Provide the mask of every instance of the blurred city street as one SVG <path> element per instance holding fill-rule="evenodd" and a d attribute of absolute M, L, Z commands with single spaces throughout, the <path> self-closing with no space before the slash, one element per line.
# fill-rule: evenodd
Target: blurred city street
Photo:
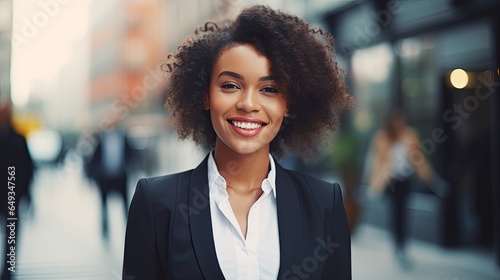
<path fill-rule="evenodd" d="M 171 74 L 183 67 L 184 58 L 178 50 L 211 37 L 209 32 L 219 32 L 222 21 L 236 16 L 244 7 L 259 4 L 290 13 L 306 21 L 307 35 L 329 34 L 333 37 L 335 70 L 345 70 L 345 87 L 356 102 L 354 107 L 341 113 L 338 126 L 332 134 L 324 135 L 327 145 L 318 145 L 318 160 L 312 162 L 293 154 L 286 154 L 282 166 L 340 184 L 347 216 L 352 232 L 352 272 L 354 280 L 463 280 L 500 279 L 500 28 L 500 0 L 213 0 L 36 0 L 0 0 L 0 152 L 1 182 L 6 187 L 0 193 L 0 280 L 8 280 L 9 252 L 15 253 L 15 272 L 12 279 L 55 280 L 88 279 L 121 280 L 127 210 L 138 179 L 184 171 L 196 167 L 206 154 L 189 139 L 192 135 L 172 124 L 172 116 L 187 116 L 193 106 L 180 101 L 180 115 L 166 109 L 174 94 L 167 89 Z M 303 91 L 302 101 L 331 91 L 326 90 Z M 9 217 L 18 214 L 15 232 L 5 224 Z M 189 70 L 195 69 L 199 79 L 209 72 L 187 63 Z M 284 122 L 283 128 L 304 112 L 295 111 Z M 201 107 L 202 99 L 186 90 L 190 99 Z M 200 94 L 209 92 L 210 82 L 192 81 L 193 86 L 208 83 Z M 16 250 L 10 250 L 8 237 L 16 235 Z M 307 61 L 314 60 L 307 51 L 299 51 Z M 287 140 L 301 148 L 300 142 L 288 136 Z M 175 129 L 186 139 L 181 142 Z"/>
<path fill-rule="evenodd" d="M 126 221 L 123 212 L 123 205 L 116 193 L 111 193 L 108 199 L 109 237 L 102 237 L 100 197 L 97 186 L 85 176 L 82 167 L 82 159 L 67 161 L 59 166 L 41 166 L 37 169 L 32 187 L 32 203 L 29 211 L 23 211 L 19 219 L 21 232 L 18 239 L 17 260 L 15 279 L 104 279 L 108 280 L 121 279 L 124 238 Z M 164 145 L 159 145 L 158 153 L 177 159 L 174 164 L 165 157 L 158 163 L 166 171 L 160 174 L 166 174 L 196 167 L 201 160 L 203 155 L 190 143 L 177 141 L 172 134 L 164 133 L 162 138 Z M 129 202 L 134 191 L 137 180 L 145 175 L 137 173 L 131 176 L 128 184 Z M 28 210 L 27 205 L 23 203 L 22 210 Z"/>

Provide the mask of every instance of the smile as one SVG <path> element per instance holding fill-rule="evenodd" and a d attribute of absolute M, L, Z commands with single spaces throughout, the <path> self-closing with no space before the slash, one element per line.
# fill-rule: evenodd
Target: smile
<path fill-rule="evenodd" d="M 250 130 L 257 129 L 267 124 L 263 123 L 245 122 L 230 120 L 227 121 L 232 124 L 234 126 L 239 128 L 246 129 Z"/>
<path fill-rule="evenodd" d="M 235 118 L 229 119 L 227 120 L 228 122 L 235 132 L 245 137 L 252 137 L 256 136 L 266 127 L 267 123 L 264 122 L 256 119 L 252 119 L 242 118 L 237 117 Z"/>

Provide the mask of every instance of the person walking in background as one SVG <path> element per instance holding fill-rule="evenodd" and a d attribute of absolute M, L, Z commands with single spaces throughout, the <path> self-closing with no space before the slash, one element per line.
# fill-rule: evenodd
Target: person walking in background
<path fill-rule="evenodd" d="M 126 134 L 119 129 L 117 117 L 111 116 L 108 120 L 107 125 L 103 131 L 97 137 L 98 141 L 92 158 L 87 165 L 88 175 L 95 180 L 100 192 L 102 205 L 102 232 L 104 237 L 108 237 L 109 224 L 107 211 L 108 211 L 107 202 L 108 194 L 112 192 L 117 192 L 121 197 L 124 208 L 125 217 L 127 216 L 128 210 L 127 187 L 127 169 L 131 154 L 131 149 L 127 140 Z"/>
<path fill-rule="evenodd" d="M 15 188 L 9 189 L 6 181 L 0 192 L 0 219 L 5 222 L 7 217 L 19 217 L 19 203 L 23 197 L 27 197 L 29 202 L 29 189 L 33 173 L 33 163 L 24 137 L 16 132 L 13 128 L 11 107 L 10 102 L 0 101 L 0 172 L 5 175 L 4 179 L 9 177 L 14 179 L 8 181 L 14 183 Z M 17 220 L 14 228 L 5 226 L 5 238 L 3 246 L 4 250 L 2 257 L 3 260 L 9 252 L 7 249 L 14 245 L 18 248 L 18 239 L 13 243 L 9 243 L 7 237 L 11 235 L 11 230 L 15 232 L 14 236 L 19 237 L 19 229 L 20 221 Z M 5 260 L 3 263 L 3 270 L 0 279 L 5 280 L 11 279 L 11 274 L 8 268 L 8 264 Z M 14 200 L 8 198 L 12 192 L 15 192 Z M 14 206 L 15 210 L 11 211 L 8 206 Z M 13 204 L 8 204 L 8 201 L 15 201 Z"/>
<path fill-rule="evenodd" d="M 377 132 L 372 140 L 371 149 L 372 162 L 370 164 L 371 169 L 370 180 L 370 187 L 369 191 L 372 196 L 379 196 L 385 193 L 390 197 L 390 206 L 389 210 L 392 218 L 392 227 L 394 238 L 396 255 L 403 267 L 408 268 L 410 264 L 406 255 L 405 250 L 407 238 L 407 210 L 406 212 L 409 177 L 414 173 L 430 187 L 438 196 L 445 197 L 448 193 L 448 187 L 443 179 L 434 171 L 420 148 L 420 142 L 414 129 L 408 126 L 403 112 L 397 110 L 390 113 L 386 119 L 384 127 Z"/>

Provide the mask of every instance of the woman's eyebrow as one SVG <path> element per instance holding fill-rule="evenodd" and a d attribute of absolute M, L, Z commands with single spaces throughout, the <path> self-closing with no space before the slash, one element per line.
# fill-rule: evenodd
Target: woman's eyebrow
<path fill-rule="evenodd" d="M 217 78 L 218 79 L 222 76 L 229 76 L 242 80 L 244 80 L 244 77 L 241 75 L 237 73 L 229 71 L 224 71 L 220 73 Z M 271 76 L 266 76 L 259 78 L 258 82 L 265 81 L 271 81 L 275 79 Z"/>
<path fill-rule="evenodd" d="M 244 77 L 241 75 L 234 72 L 228 71 L 224 71 L 220 73 L 217 78 L 218 79 L 222 76 L 229 76 L 242 80 L 244 80 Z"/>
<path fill-rule="evenodd" d="M 271 76 L 266 76 L 259 78 L 259 81 L 267 81 L 276 80 Z"/>

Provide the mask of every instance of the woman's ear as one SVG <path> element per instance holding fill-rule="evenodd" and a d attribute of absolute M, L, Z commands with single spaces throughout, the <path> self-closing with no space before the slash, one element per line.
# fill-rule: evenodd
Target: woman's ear
<path fill-rule="evenodd" d="M 204 108 L 205 110 L 209 110 L 210 109 L 209 94 L 207 90 L 204 95 L 203 104 L 204 102 Z"/>

